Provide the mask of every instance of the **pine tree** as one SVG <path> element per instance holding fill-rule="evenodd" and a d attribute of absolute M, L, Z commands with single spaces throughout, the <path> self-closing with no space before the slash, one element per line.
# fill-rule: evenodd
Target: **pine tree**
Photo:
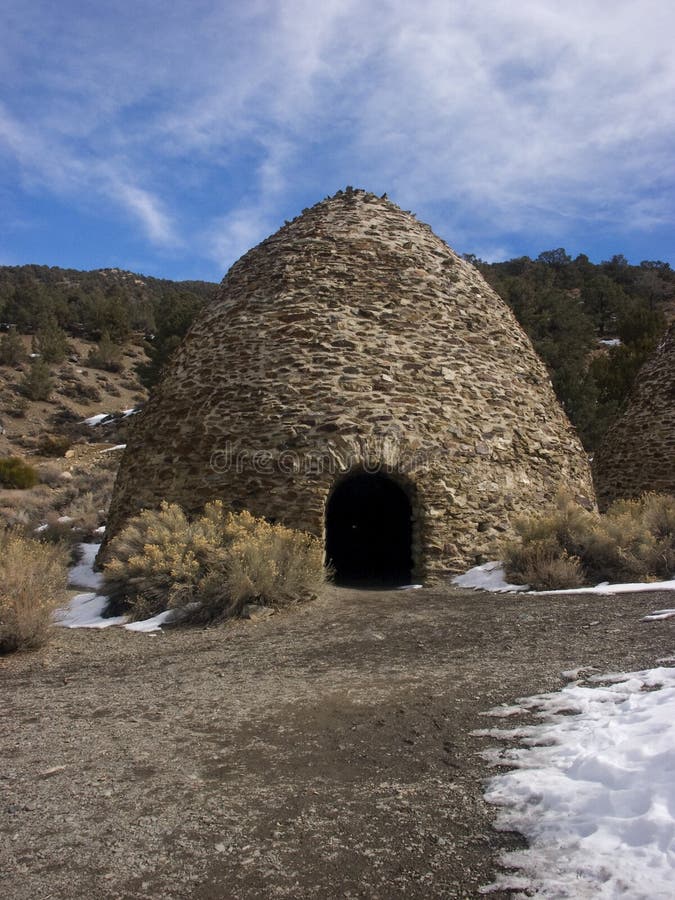
<path fill-rule="evenodd" d="M 122 368 L 122 351 L 119 345 L 112 340 L 109 333 L 106 330 L 102 335 L 97 347 L 92 349 L 88 355 L 87 360 L 87 364 L 92 367 L 106 371 L 115 372 L 119 372 Z"/>
<path fill-rule="evenodd" d="M 52 389 L 52 379 L 49 367 L 45 361 L 41 358 L 37 358 L 32 360 L 30 368 L 24 377 L 20 385 L 20 388 L 23 394 L 33 401 L 49 401 Z"/>
<path fill-rule="evenodd" d="M 23 362 L 26 356 L 25 350 L 19 334 L 15 328 L 10 328 L 0 341 L 0 365 L 16 366 Z"/>
<path fill-rule="evenodd" d="M 42 321 L 34 337 L 33 345 L 34 349 L 46 363 L 62 363 L 68 353 L 67 335 L 59 326 L 54 316 L 47 316 Z"/>

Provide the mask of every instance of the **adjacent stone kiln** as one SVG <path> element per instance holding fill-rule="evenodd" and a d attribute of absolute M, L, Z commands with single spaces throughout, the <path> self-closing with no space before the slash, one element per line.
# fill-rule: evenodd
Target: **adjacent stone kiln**
<path fill-rule="evenodd" d="M 479 274 L 410 213 L 371 193 L 347 189 L 307 210 L 233 264 L 213 301 L 196 320 L 132 431 L 116 483 L 109 519 L 109 534 L 114 534 L 128 517 L 167 498 L 194 512 L 211 499 L 314 533 L 326 541 L 327 553 L 341 577 L 430 578 L 479 562 L 498 536 L 508 533 L 515 514 L 538 511 L 562 483 L 592 503 L 592 487 L 587 462 L 575 434 L 557 402 L 544 367 L 511 312 Z"/>
<path fill-rule="evenodd" d="M 675 494 L 675 323 L 672 323 L 656 351 L 639 372 L 624 413 L 608 430 L 594 458 L 593 471 L 599 502 L 603 508 L 618 498 L 635 498 L 647 490 Z"/>

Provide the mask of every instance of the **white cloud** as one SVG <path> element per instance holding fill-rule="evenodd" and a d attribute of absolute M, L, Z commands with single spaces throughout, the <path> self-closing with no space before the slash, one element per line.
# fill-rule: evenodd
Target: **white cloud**
<path fill-rule="evenodd" d="M 209 256 L 221 267 L 223 275 L 230 264 L 258 243 L 263 238 L 278 228 L 278 223 L 270 222 L 263 210 L 253 207 L 243 207 L 215 221 L 212 225 L 206 237 Z"/>
<path fill-rule="evenodd" d="M 11 153 L 18 164 L 26 184 L 35 189 L 49 188 L 54 193 L 68 195 L 82 191 L 99 195 L 130 213 L 138 220 L 149 239 L 157 245 L 174 244 L 176 240 L 169 216 L 163 211 L 161 202 L 148 191 L 129 183 L 113 164 L 103 159 L 93 159 L 88 163 L 68 151 L 54 139 L 48 143 L 47 135 L 27 125 L 18 122 L 0 105 L 0 147 Z"/>
<path fill-rule="evenodd" d="M 461 239 L 474 227 L 496 230 L 481 239 L 502 246 L 505 231 L 529 229 L 555 232 L 562 222 L 613 222 L 636 228 L 672 220 L 675 69 L 673 13 L 669 0 L 615 1 L 610 8 L 597 0 L 517 0 L 507 5 L 499 0 L 360 3 L 351 0 L 253 0 L 245 5 L 203 0 L 162 8 L 148 0 L 118 0 L 92 15 L 66 13 L 43 0 L 35 0 L 30 15 L 17 0 L 6 0 L 0 23 L 11 36 L 0 64 L 0 81 L 7 89 L 4 111 L 0 107 L 0 138 L 26 178 L 76 198 L 94 189 L 133 216 L 151 241 L 161 246 L 182 240 L 197 251 L 204 233 L 210 234 L 210 248 L 223 262 L 278 226 L 289 197 L 301 186 L 316 188 L 316 200 L 345 181 L 387 192 L 402 205 L 430 215 L 441 206 L 449 229 Z M 223 214 L 211 210 L 198 227 L 187 223 L 199 216 L 181 214 L 186 179 L 222 196 Z"/>
<path fill-rule="evenodd" d="M 477 246 L 472 253 L 479 259 L 489 263 L 506 261 L 514 256 L 514 252 L 511 248 L 500 245 Z"/>
<path fill-rule="evenodd" d="M 174 243 L 175 239 L 171 222 L 168 216 L 162 210 L 159 201 L 147 191 L 132 185 L 113 181 L 112 195 L 137 216 L 150 239 L 155 243 L 162 245 Z"/>

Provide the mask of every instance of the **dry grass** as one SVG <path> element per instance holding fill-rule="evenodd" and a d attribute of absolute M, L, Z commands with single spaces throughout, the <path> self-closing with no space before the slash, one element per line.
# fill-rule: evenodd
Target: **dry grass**
<path fill-rule="evenodd" d="M 191 521 L 177 505 L 164 503 L 159 511 L 146 510 L 129 522 L 127 526 L 110 544 L 111 559 L 104 571 L 104 588 L 114 608 L 128 607 L 137 619 L 171 608 L 189 608 L 192 619 L 206 621 L 237 614 L 245 603 L 254 601 L 279 606 L 316 595 L 326 578 L 322 546 L 315 537 L 278 525 L 272 525 L 245 512 L 236 515 L 225 512 L 221 502 L 207 504 L 202 515 Z"/>
<path fill-rule="evenodd" d="M 0 490 L 0 527 L 10 527 L 21 526 L 29 530 L 46 521 L 47 515 L 54 507 L 55 491 L 46 484 L 40 484 L 31 489 L 20 491 L 8 489 Z"/>
<path fill-rule="evenodd" d="M 535 589 L 567 588 L 593 582 L 669 579 L 675 571 L 675 497 L 648 493 L 635 500 L 615 502 L 604 515 L 582 509 L 565 491 L 558 494 L 554 507 L 539 516 L 516 522 L 519 539 L 505 546 L 505 560 L 508 577 L 519 583 L 528 583 Z"/>
<path fill-rule="evenodd" d="M 95 529 L 101 525 L 104 517 L 107 504 L 107 498 L 102 498 L 89 490 L 79 494 L 68 504 L 63 508 L 63 514 L 72 520 L 72 526 L 82 533 L 90 536 Z"/>
<path fill-rule="evenodd" d="M 0 654 L 42 646 L 48 638 L 53 610 L 66 600 L 67 564 L 67 553 L 62 546 L 37 542 L 16 531 L 5 531 L 0 534 Z"/>
<path fill-rule="evenodd" d="M 41 483 L 54 487 L 63 484 L 63 468 L 56 461 L 47 461 L 37 465 L 37 469 Z"/>
<path fill-rule="evenodd" d="M 110 460 L 111 453 L 92 464 L 71 465 L 68 469 L 55 461 L 45 461 L 36 467 L 43 482 L 27 490 L 0 490 L 0 528 L 21 526 L 27 533 L 34 533 L 37 527 L 47 524 L 47 529 L 40 532 L 41 540 L 75 542 L 92 538 L 96 529 L 105 522 L 118 460 Z"/>

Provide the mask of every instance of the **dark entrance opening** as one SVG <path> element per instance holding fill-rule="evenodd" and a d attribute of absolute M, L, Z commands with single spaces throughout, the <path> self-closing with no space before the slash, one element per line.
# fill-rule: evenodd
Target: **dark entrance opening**
<path fill-rule="evenodd" d="M 328 502 L 326 512 L 326 557 L 335 569 L 335 579 L 338 584 L 357 584 L 375 586 L 390 586 L 409 583 L 412 569 L 412 511 L 410 502 L 404 490 L 391 478 L 381 473 L 373 474 L 360 472 L 349 476 L 337 484 Z"/>

